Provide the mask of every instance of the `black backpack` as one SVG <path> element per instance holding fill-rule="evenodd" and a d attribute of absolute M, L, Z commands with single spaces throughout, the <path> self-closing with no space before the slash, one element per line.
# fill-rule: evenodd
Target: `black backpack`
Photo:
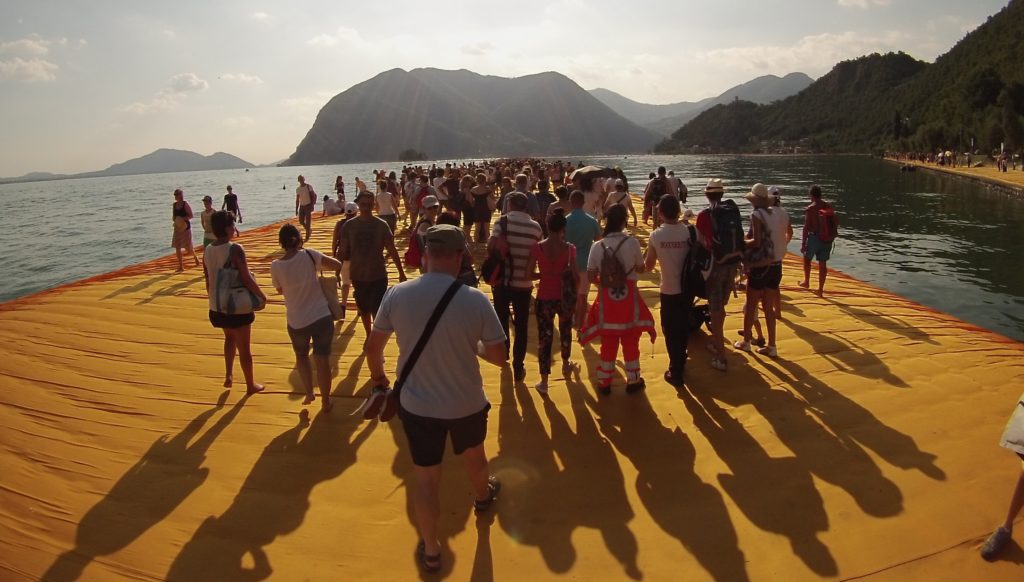
<path fill-rule="evenodd" d="M 711 214 L 714 236 L 712 248 L 712 254 L 716 263 L 723 264 L 730 264 L 739 260 L 745 247 L 741 216 L 738 207 L 732 199 L 723 199 L 711 210 Z"/>
<path fill-rule="evenodd" d="M 688 227 L 690 242 L 690 247 L 683 264 L 681 272 L 681 287 L 684 297 L 691 301 L 695 298 L 707 298 L 705 279 L 702 272 L 710 268 L 711 256 L 705 247 L 698 242 L 695 226 L 689 225 Z"/>
<path fill-rule="evenodd" d="M 647 195 L 646 203 L 656 204 L 660 201 L 661 197 L 667 193 L 667 178 L 659 176 L 653 179 L 650 184 Z"/>

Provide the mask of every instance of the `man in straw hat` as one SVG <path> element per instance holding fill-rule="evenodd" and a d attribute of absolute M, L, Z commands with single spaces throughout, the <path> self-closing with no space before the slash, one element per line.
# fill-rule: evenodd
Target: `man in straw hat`
<path fill-rule="evenodd" d="M 720 179 L 714 178 L 709 180 L 704 192 L 709 202 L 709 207 L 698 214 L 696 222 L 699 241 L 712 254 L 712 266 L 706 277 L 706 288 L 711 319 L 712 339 L 707 345 L 712 355 L 711 366 L 723 372 L 727 369 L 724 347 L 724 335 L 725 309 L 735 285 L 735 280 L 739 270 L 743 244 L 743 233 L 741 220 L 738 209 L 733 201 L 728 199 L 723 200 L 724 192 L 724 182 Z"/>

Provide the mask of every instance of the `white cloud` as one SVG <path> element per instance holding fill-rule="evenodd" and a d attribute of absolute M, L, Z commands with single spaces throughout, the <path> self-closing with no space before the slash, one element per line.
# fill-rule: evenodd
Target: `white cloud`
<path fill-rule="evenodd" d="M 326 47 L 333 47 L 339 45 L 353 46 L 363 44 L 363 40 L 360 34 L 357 30 L 347 27 L 339 27 L 334 34 L 324 33 L 313 37 L 307 40 L 307 45 L 311 46 Z"/>
<path fill-rule="evenodd" d="M 34 37 L 31 37 L 0 43 L 0 54 L 21 56 L 26 57 L 36 57 L 48 55 L 50 42 L 49 41 Z"/>
<path fill-rule="evenodd" d="M 461 52 L 472 56 L 482 56 L 494 50 L 495 46 L 491 43 L 486 41 L 481 41 L 467 45 L 463 45 L 460 49 Z"/>
<path fill-rule="evenodd" d="M 255 20 L 262 21 L 268 20 L 270 17 L 270 15 L 264 12 L 256 12 L 252 14 L 249 17 Z"/>
<path fill-rule="evenodd" d="M 167 90 L 173 93 L 186 93 L 206 90 L 209 86 L 208 82 L 200 78 L 195 73 L 183 73 L 171 77 Z"/>
<path fill-rule="evenodd" d="M 59 68 L 55 63 L 39 58 L 26 59 L 18 57 L 0 60 L 0 81 L 41 82 L 48 82 L 56 80 L 56 72 Z"/>
<path fill-rule="evenodd" d="M 782 73 L 801 71 L 816 76 L 829 70 L 840 61 L 852 59 L 872 53 L 911 49 L 914 39 L 904 32 L 890 31 L 874 36 L 865 35 L 860 32 L 849 31 L 838 34 L 828 33 L 803 37 L 794 45 L 756 45 L 712 50 L 698 53 L 697 58 L 712 64 L 762 74 L 771 72 Z"/>
<path fill-rule="evenodd" d="M 169 111 L 178 107 L 188 94 L 206 90 L 210 84 L 193 73 L 183 73 L 171 77 L 166 87 L 160 91 L 149 100 L 134 102 L 121 109 L 126 112 L 138 115 L 142 115 Z"/>
<path fill-rule="evenodd" d="M 249 84 L 262 84 L 263 80 L 258 76 L 245 73 L 224 73 L 219 78 L 223 80 L 232 81 Z"/>
<path fill-rule="evenodd" d="M 866 9 L 873 6 L 886 6 L 890 5 L 890 0 L 837 0 L 840 7 Z"/>
<path fill-rule="evenodd" d="M 228 128 L 239 129 L 245 129 L 255 126 L 255 120 L 247 116 L 238 116 L 234 117 L 230 117 L 221 119 L 221 124 Z"/>

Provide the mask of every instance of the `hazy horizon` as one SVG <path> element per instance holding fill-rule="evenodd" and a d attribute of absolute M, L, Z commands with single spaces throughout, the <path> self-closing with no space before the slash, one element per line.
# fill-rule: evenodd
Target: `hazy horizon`
<path fill-rule="evenodd" d="M 318 111 L 331 97 L 386 70 L 423 68 L 466 69 L 480 74 L 514 77 L 554 70 L 567 76 L 586 89 L 605 88 L 639 102 L 656 104 L 701 100 L 757 77 L 802 72 L 818 79 L 838 62 L 876 52 L 901 51 L 930 62 L 1007 4 L 1006 0 L 964 3 L 947 0 L 780 0 L 774 4 L 701 0 L 640 2 L 623 11 L 619 3 L 600 0 L 523 1 L 506 13 L 481 10 L 479 3 L 460 1 L 432 2 L 429 12 L 412 3 L 349 4 L 314 0 L 291 2 L 186 2 L 164 5 L 111 0 L 98 9 L 84 3 L 49 0 L 8 0 L 0 9 L 0 120 L 5 128 L 0 176 L 13 177 L 32 172 L 68 174 L 97 170 L 164 148 L 190 150 L 207 156 L 220 150 L 259 165 L 286 159 L 312 125 Z"/>

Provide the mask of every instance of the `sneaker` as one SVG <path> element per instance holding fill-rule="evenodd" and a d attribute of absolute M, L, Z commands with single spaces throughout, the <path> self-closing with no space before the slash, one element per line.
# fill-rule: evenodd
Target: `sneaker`
<path fill-rule="evenodd" d="M 743 340 L 737 340 L 733 345 L 734 348 L 740 351 L 747 352 L 751 352 L 751 346 L 749 341 Z"/>
<path fill-rule="evenodd" d="M 716 357 L 711 360 L 711 366 L 715 369 L 724 372 L 727 370 L 727 363 L 725 359 Z"/>
<path fill-rule="evenodd" d="M 637 382 L 627 384 L 625 390 L 627 394 L 633 394 L 641 391 L 645 389 L 645 382 L 643 378 L 639 378 Z"/>
<path fill-rule="evenodd" d="M 535 388 L 540 394 L 544 395 L 548 393 L 548 385 L 546 381 L 541 381 L 535 384 Z"/>
<path fill-rule="evenodd" d="M 596 389 L 600 396 L 609 396 L 611 393 L 610 381 L 607 383 L 598 384 Z"/>
<path fill-rule="evenodd" d="M 676 375 L 673 375 L 670 370 L 664 372 L 663 378 L 667 383 L 672 386 L 678 388 L 682 387 L 684 384 L 684 374 L 680 373 L 677 379 Z"/>
<path fill-rule="evenodd" d="M 1003 527 L 998 527 L 988 538 L 981 547 L 981 557 L 987 561 L 993 561 L 998 555 L 1008 544 L 1011 538 L 1011 531 Z"/>
<path fill-rule="evenodd" d="M 778 358 L 778 351 L 776 346 L 772 345 L 768 345 L 760 348 L 757 351 L 758 354 L 764 355 L 773 358 Z"/>

